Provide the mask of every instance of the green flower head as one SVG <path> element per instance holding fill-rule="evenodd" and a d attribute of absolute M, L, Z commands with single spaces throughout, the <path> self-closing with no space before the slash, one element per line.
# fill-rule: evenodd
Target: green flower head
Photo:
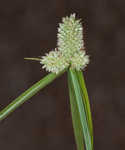
<path fill-rule="evenodd" d="M 54 51 L 50 51 L 49 53 L 42 57 L 40 62 L 47 71 L 51 72 L 58 73 L 68 67 L 71 67 L 77 70 L 79 70 L 84 69 L 89 62 L 89 58 L 87 54 L 86 56 L 84 45 L 83 36 L 83 30 L 82 25 L 80 21 L 76 19 L 75 14 L 71 14 L 70 17 L 66 17 L 62 19 L 62 23 L 59 24 L 58 32 L 57 37 L 57 47 Z"/>
<path fill-rule="evenodd" d="M 74 53 L 79 51 L 79 50 L 84 48 L 83 35 L 83 30 L 82 26 L 80 22 L 80 20 L 76 20 L 75 15 L 76 14 L 73 14 L 69 17 L 67 17 L 62 19 L 62 23 L 59 24 L 58 33 L 57 37 L 58 37 L 57 45 L 59 50 L 63 53 L 63 55 L 69 56 L 69 57 L 73 55 Z"/>
<path fill-rule="evenodd" d="M 69 66 L 69 64 L 65 61 L 65 57 L 62 57 L 62 54 L 58 51 L 55 49 L 55 51 L 51 51 L 47 54 L 45 55 L 47 56 L 43 56 L 40 62 L 42 65 L 43 63 L 43 67 L 41 67 L 46 69 L 46 71 L 57 73 L 63 70 Z"/>

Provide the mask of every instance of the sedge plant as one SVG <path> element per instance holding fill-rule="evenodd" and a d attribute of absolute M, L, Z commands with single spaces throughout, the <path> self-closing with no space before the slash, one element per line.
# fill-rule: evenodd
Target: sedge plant
<path fill-rule="evenodd" d="M 49 73 L 49 74 L 36 83 L 14 100 L 0 112 L 0 119 L 1 121 L 7 117 L 10 114 L 17 108 L 32 97 L 34 95 L 48 85 L 58 77 L 62 75 L 63 73 L 67 72 L 68 84 L 69 91 L 70 105 L 73 127 L 74 131 L 74 135 L 76 143 L 77 150 L 93 150 L 93 133 L 92 120 L 90 108 L 89 99 L 85 83 L 84 76 L 82 72 L 89 62 L 89 57 L 86 53 L 84 45 L 83 36 L 83 29 L 82 25 L 81 20 L 77 19 L 76 18 L 75 14 L 71 14 L 69 17 L 65 17 L 62 19 L 62 23 L 59 24 L 57 38 L 57 47 L 53 50 L 46 54 L 46 55 L 39 58 L 26 58 L 24 59 L 30 60 L 34 60 L 39 61 L 42 66 L 42 68 L 45 68 Z"/>

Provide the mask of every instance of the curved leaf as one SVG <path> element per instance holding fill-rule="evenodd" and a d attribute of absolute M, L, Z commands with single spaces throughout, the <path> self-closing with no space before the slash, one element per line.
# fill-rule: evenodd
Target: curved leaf
<path fill-rule="evenodd" d="M 65 72 L 65 70 L 59 73 L 60 74 L 51 73 L 49 74 L 45 77 L 36 83 L 28 89 L 18 97 L 14 100 L 0 112 L 0 120 L 3 120 L 5 118 L 17 108 L 33 96 L 42 89 L 49 84 L 55 79 L 63 73 Z"/>

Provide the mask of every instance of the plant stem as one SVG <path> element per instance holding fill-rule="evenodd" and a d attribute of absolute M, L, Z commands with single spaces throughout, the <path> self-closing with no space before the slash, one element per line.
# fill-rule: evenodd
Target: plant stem
<path fill-rule="evenodd" d="M 42 79 L 36 83 L 28 89 L 18 97 L 14 100 L 0 112 L 0 121 L 4 119 L 5 118 L 17 108 L 20 106 L 29 99 L 42 89 L 45 87 L 58 77 L 63 74 L 66 70 L 63 71 L 57 74 L 53 73 L 51 73 L 46 76 Z"/>

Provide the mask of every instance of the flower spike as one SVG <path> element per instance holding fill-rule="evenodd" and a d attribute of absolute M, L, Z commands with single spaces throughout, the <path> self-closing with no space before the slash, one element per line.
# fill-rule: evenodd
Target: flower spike
<path fill-rule="evenodd" d="M 71 14 L 70 17 L 66 17 L 62 19 L 62 23 L 59 24 L 58 32 L 57 37 L 57 49 L 54 50 L 56 51 L 51 51 L 45 56 L 42 57 L 40 62 L 47 71 L 56 73 L 56 74 L 68 67 L 75 68 L 73 69 L 79 70 L 84 69 L 89 62 L 89 58 L 87 54 L 86 56 L 84 45 L 83 36 L 83 29 L 80 20 L 77 20 L 75 14 Z"/>

